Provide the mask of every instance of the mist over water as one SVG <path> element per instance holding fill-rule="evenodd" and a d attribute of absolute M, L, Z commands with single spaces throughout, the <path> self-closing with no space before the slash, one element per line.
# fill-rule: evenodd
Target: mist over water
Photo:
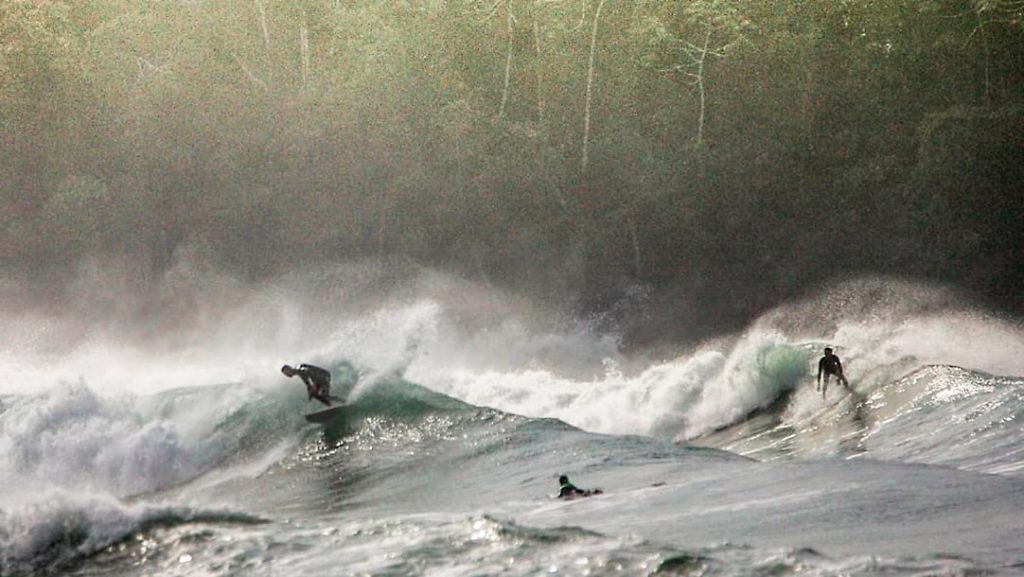
<path fill-rule="evenodd" d="M 278 537 L 320 547 L 309 531 L 329 537 L 340 523 L 363 526 L 350 512 L 379 501 L 379 516 L 419 510 L 429 520 L 392 518 L 393 530 L 461 532 L 464 521 L 437 515 L 466 507 L 529 508 L 526 524 L 546 527 L 566 522 L 549 506 L 524 505 L 545 481 L 535 469 L 589 471 L 592 482 L 617 490 L 667 478 L 695 482 L 694 471 L 727 475 L 735 455 L 710 453 L 699 470 L 689 453 L 691 442 L 765 458 L 868 455 L 1008 475 L 1024 470 L 1024 455 L 1016 455 L 1014 424 L 1024 348 L 1021 326 L 969 305 L 952 289 L 907 281 L 869 278 L 850 281 L 769 311 L 741 331 L 670 351 L 628 349 L 604 321 L 564 317 L 489 287 L 430 270 L 368 262 L 323 267 L 250 285 L 184 259 L 155 296 L 115 298 L 110 276 L 81 277 L 66 310 L 27 308 L 2 313 L 12 335 L 1 357 L 0 461 L 5 492 L 0 499 L 7 564 L 72 564 L 96 554 L 147 556 L 148 545 L 120 541 L 138 531 L 181 559 L 215 559 L 214 551 L 193 548 L 188 526 L 212 526 L 258 552 L 266 545 L 260 525 L 284 511 L 340 511 L 341 519 L 306 520 Z M 323 437 L 300 417 L 311 409 L 300 383 L 280 376 L 280 365 L 316 363 L 335 371 L 337 394 L 347 395 L 357 427 L 351 437 Z M 848 398 L 834 383 L 827 403 L 813 390 L 813 369 L 824 344 L 837 348 L 857 396 Z M 670 510 L 651 489 L 630 498 L 652 519 Z M 571 541 L 598 556 L 609 547 L 628 546 L 597 534 Z M 921 438 L 939 417 L 953 419 L 960 437 Z M 524 493 L 488 502 L 486 489 L 510 477 Z M 662 555 L 660 545 L 627 541 L 644 558 Z M 581 507 L 579 523 L 617 534 Z M 345 540 L 331 554 L 347 557 L 363 549 Z M 478 488 L 461 497 L 440 489 L 450 483 Z M 727 525 L 711 530 L 736 535 L 758 524 Z M 820 475 L 844 480 L 851 471 L 822 468 Z M 476 470 L 475 476 L 444 480 L 453 471 Z M 418 385 L 456 400 L 414 392 Z M 759 548 L 746 563 L 766 563 Z M 737 497 L 760 489 L 736 486 Z M 665 467 L 685 467 L 686 474 L 666 473 Z M 412 544 L 400 554 L 414 555 L 420 545 Z M 422 493 L 424 477 L 437 482 Z M 466 444 L 452 455 L 448 443 Z M 374 547 L 393 547 L 373 536 Z"/>
<path fill-rule="evenodd" d="M 677 348 L 625 351 L 620 337 L 601 323 L 559 315 L 489 287 L 421 268 L 400 268 L 369 262 L 312 268 L 302 273 L 249 285 L 185 259 L 171 270 L 156 296 L 118 298 L 108 276 L 83 275 L 74 285 L 69 312 L 35 309 L 4 312 L 10 337 L 0 363 L 0 392 L 25 394 L 86 387 L 92 395 L 146 394 L 177 387 L 234 383 L 267 391 L 285 386 L 298 395 L 302 388 L 279 377 L 278 368 L 285 363 L 351 364 L 360 375 L 354 398 L 376 382 L 396 375 L 465 401 L 533 417 L 554 417 L 593 432 L 690 439 L 736 422 L 791 392 L 809 387 L 822 345 L 835 347 L 855 388 L 861 395 L 919 368 L 934 364 L 947 364 L 998 375 L 1024 375 L 1024 342 L 1020 325 L 970 306 L 954 289 L 894 279 L 864 279 L 838 284 L 806 298 L 769 311 L 737 333 Z"/>
<path fill-rule="evenodd" d="M 0 486 L 0 576 L 314 575 L 343 572 L 391 575 L 825 575 L 1018 574 L 1024 565 L 1024 299 L 1020 223 L 1024 221 L 1024 4 L 1018 1 L 840 2 L 608 2 L 604 0 L 419 2 L 0 0 Z M 323 408 L 279 368 L 285 363 L 325 366 L 347 403 L 312 425 L 303 416 Z M 852 388 L 815 389 L 814 369 L 824 346 L 837 350 Z M 604 494 L 574 501 L 554 499 L 560 474 Z"/>

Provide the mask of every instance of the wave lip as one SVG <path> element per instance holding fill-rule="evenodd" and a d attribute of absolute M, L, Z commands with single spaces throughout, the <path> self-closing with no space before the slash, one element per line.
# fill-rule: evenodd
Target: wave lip
<path fill-rule="evenodd" d="M 285 401 L 243 385 L 226 385 L 177 389 L 147 396 L 105 396 L 84 383 L 64 385 L 37 395 L 19 395 L 4 398 L 0 421 L 0 480 L 12 486 L 49 486 L 80 489 L 123 497 L 154 492 L 177 486 L 208 473 L 259 456 L 267 447 L 293 435 L 304 426 L 299 412 Z"/>

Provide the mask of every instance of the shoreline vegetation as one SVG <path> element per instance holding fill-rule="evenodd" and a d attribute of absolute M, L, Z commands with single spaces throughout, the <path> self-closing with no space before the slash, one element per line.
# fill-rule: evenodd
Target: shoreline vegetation
<path fill-rule="evenodd" d="M 769 2 L 732 0 L 610 2 L 605 0 L 385 1 L 202 0 L 174 2 L 111 0 L 4 1 L 0 3 L 0 201 L 6 219 L 0 233 L 0 268 L 6 276 L 35 279 L 42 295 L 60 298 L 60 286 L 88 259 L 109 259 L 143 291 L 159 280 L 182 250 L 195 250 L 213 266 L 241 279 L 257 280 L 288 272 L 298 263 L 397 258 L 453 272 L 585 314 L 628 317 L 637 306 L 654 312 L 626 332 L 637 342 L 705 336 L 742 325 L 759 312 L 837 279 L 865 273 L 947 282 L 1010 314 L 1024 313 L 1024 242 L 1024 4 L 1003 0 Z"/>

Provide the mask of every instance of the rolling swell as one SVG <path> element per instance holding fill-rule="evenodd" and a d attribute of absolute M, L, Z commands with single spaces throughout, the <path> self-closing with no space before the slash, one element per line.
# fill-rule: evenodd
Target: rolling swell
<path fill-rule="evenodd" d="M 864 402 L 872 420 L 864 441 L 868 453 L 878 458 L 908 462 L 935 464 L 976 471 L 1020 477 L 1024 475 L 1024 448 L 1020 444 L 1024 414 L 1024 379 L 1017 377 L 1003 377 L 953 366 L 928 366 L 870 394 Z"/>
<path fill-rule="evenodd" d="M 494 503 L 533 499 L 556 488 L 559 473 L 582 474 L 592 470 L 624 470 L 684 462 L 747 460 L 741 457 L 644 437 L 603 435 L 586 432 L 553 418 L 530 418 L 458 401 L 395 377 L 369 386 L 355 395 L 322 429 L 308 436 L 295 452 L 249 483 L 215 489 L 217 502 L 255 503 L 261 511 L 293 514 L 310 518 L 330 512 L 373 510 L 374 514 L 461 511 Z"/>
<path fill-rule="evenodd" d="M 347 408 L 346 414 L 351 418 L 358 419 L 373 417 L 388 417 L 403 421 L 413 421 L 429 414 L 454 413 L 473 411 L 476 407 L 453 398 L 406 381 L 398 377 L 392 377 L 372 384 L 362 391 L 357 391 Z"/>
<path fill-rule="evenodd" d="M 0 511 L 0 575 L 31 575 L 56 573 L 77 565 L 83 561 L 132 536 L 148 533 L 155 530 L 189 524 L 260 524 L 266 521 L 256 516 L 234 512 L 159 505 L 126 505 L 108 497 L 96 496 L 85 497 L 68 493 L 51 493 L 46 500 L 13 511 L 7 510 Z"/>

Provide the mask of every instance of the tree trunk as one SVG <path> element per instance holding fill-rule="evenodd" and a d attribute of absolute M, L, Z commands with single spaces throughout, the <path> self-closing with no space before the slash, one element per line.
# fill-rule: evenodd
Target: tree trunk
<path fill-rule="evenodd" d="M 511 71 L 513 44 L 513 21 L 511 0 L 506 0 L 505 7 L 506 7 L 507 41 L 507 53 L 504 77 L 504 83 L 501 101 L 499 111 L 499 117 L 504 117 L 509 93 Z"/>
<path fill-rule="evenodd" d="M 588 164 L 588 151 L 590 131 L 591 115 L 591 109 L 593 90 L 594 67 L 598 26 L 601 13 L 605 0 L 600 0 L 595 14 L 591 37 L 587 82 L 584 122 L 584 130 L 582 150 L 581 165 L 582 171 L 586 172 Z"/>
<path fill-rule="evenodd" d="M 545 104 L 543 96 L 543 79 L 542 52 L 539 19 L 540 18 L 539 9 L 539 0 L 535 0 L 533 30 L 534 34 L 536 58 L 536 89 L 537 111 L 537 122 L 539 131 L 543 135 L 544 131 L 545 115 Z"/>
<path fill-rule="evenodd" d="M 300 44 L 302 63 L 302 84 L 304 88 L 308 82 L 310 63 L 310 54 L 308 36 L 308 31 L 304 21 L 300 28 Z"/>
<path fill-rule="evenodd" d="M 545 116 L 543 93 L 543 80 L 542 53 L 539 20 L 539 0 L 534 1 L 534 15 L 533 28 L 535 48 L 537 119 L 537 169 L 542 182 L 547 182 L 544 155 L 546 143 Z"/>
<path fill-rule="evenodd" d="M 270 39 L 269 30 L 266 17 L 266 12 L 262 0 L 254 0 L 259 16 L 266 57 L 267 75 L 268 79 L 272 78 L 272 65 Z"/>
<path fill-rule="evenodd" d="M 698 66 L 697 79 L 699 91 L 700 105 L 700 110 L 698 122 L 697 143 L 702 145 L 703 139 L 706 109 L 706 96 L 704 78 L 704 64 L 706 60 L 708 52 L 708 47 L 711 35 L 711 27 L 709 24 L 706 34 Z"/>
<path fill-rule="evenodd" d="M 991 106 L 991 71 L 990 54 L 988 40 L 985 31 L 985 24 L 980 11 L 976 11 L 978 22 L 977 30 L 980 36 L 984 58 L 984 81 L 983 106 Z"/>

